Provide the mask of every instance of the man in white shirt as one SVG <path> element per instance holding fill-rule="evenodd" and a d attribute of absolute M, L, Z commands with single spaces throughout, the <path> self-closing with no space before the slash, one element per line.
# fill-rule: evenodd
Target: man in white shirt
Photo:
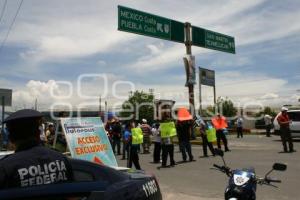
<path fill-rule="evenodd" d="M 265 124 L 266 130 L 266 136 L 269 137 L 270 137 L 270 131 L 272 127 L 272 117 L 270 115 L 266 114 L 264 117 Z"/>

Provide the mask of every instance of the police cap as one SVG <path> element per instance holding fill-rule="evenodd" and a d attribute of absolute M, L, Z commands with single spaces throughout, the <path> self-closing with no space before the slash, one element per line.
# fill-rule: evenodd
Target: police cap
<path fill-rule="evenodd" d="M 24 119 L 33 118 L 39 118 L 43 116 L 43 114 L 35 110 L 29 109 L 24 109 L 17 111 L 12 114 L 3 121 L 3 123 L 7 123 L 12 121 Z"/>

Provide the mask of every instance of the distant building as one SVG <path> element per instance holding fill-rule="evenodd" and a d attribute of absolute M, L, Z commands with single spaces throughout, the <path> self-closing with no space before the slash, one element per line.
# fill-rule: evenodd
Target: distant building
<path fill-rule="evenodd" d="M 154 102 L 155 107 L 154 120 L 161 120 L 163 118 L 172 118 L 172 115 L 173 107 L 176 101 L 172 100 L 156 99 Z"/>

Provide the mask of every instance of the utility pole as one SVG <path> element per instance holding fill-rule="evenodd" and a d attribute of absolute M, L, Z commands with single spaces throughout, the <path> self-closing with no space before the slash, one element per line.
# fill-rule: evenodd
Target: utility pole
<path fill-rule="evenodd" d="M 101 100 L 102 100 L 100 95 L 99 100 L 99 112 L 101 116 L 101 110 L 102 112 L 101 107 L 101 102 L 102 104 Z"/>
<path fill-rule="evenodd" d="M 38 105 L 38 101 L 36 97 L 35 102 L 35 108 L 34 106 L 35 110 L 37 110 Z"/>
<path fill-rule="evenodd" d="M 191 34 L 191 24 L 187 22 L 185 24 L 185 38 L 186 54 L 191 56 L 192 54 L 192 50 L 191 45 L 192 47 Z M 192 84 L 188 84 L 188 90 L 189 100 L 190 112 L 193 116 L 195 115 L 194 98 L 194 85 Z"/>
<path fill-rule="evenodd" d="M 6 97 L 2 96 L 2 128 L 4 128 L 3 125 L 4 118 L 5 112 L 5 98 Z"/>

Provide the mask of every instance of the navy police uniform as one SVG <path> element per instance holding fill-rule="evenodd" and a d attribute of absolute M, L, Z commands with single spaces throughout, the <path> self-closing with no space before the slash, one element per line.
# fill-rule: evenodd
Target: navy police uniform
<path fill-rule="evenodd" d="M 21 142 L 20 141 L 14 154 L 9 155 L 0 160 L 0 189 L 6 188 L 17 187 L 24 187 L 57 183 L 73 181 L 73 174 L 71 165 L 68 160 L 67 157 L 60 153 L 49 148 L 45 147 L 40 144 L 39 140 L 31 140 L 25 140 Z M 21 120 L 24 118 L 38 118 L 41 113 L 31 110 L 21 110 L 13 114 L 4 121 L 8 123 L 13 120 Z"/>
<path fill-rule="evenodd" d="M 21 187 L 50 184 L 55 183 L 71 181 L 72 179 L 72 169 L 66 157 L 60 153 L 43 146 L 34 144 L 27 144 L 17 150 L 14 154 L 7 156 L 0 160 L 0 188 Z"/>

